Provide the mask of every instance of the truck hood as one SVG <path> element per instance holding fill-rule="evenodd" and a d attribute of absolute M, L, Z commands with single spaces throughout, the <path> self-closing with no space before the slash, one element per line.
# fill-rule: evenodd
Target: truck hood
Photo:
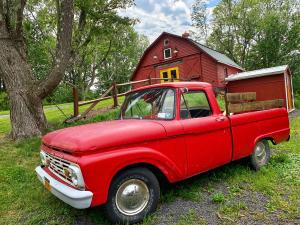
<path fill-rule="evenodd" d="M 49 133 L 43 137 L 42 141 L 46 146 L 72 153 L 79 152 L 99 150 L 100 149 L 117 146 L 124 145 L 161 138 L 166 136 L 165 128 L 159 123 L 155 121 L 143 120 L 117 120 L 113 121 L 109 121 L 91 124 L 62 129 Z"/>

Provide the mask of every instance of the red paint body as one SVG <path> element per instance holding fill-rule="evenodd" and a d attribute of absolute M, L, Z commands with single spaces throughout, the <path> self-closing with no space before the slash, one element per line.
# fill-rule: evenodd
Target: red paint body
<path fill-rule="evenodd" d="M 49 153 L 78 164 L 81 169 L 84 178 L 86 189 L 94 193 L 91 207 L 106 203 L 111 182 L 115 175 L 121 170 L 127 167 L 142 163 L 153 166 L 160 170 L 171 183 L 176 182 L 212 169 L 238 159 L 251 155 L 256 142 L 264 138 L 271 139 L 274 143 L 279 143 L 288 139 L 290 134 L 288 115 L 286 109 L 282 108 L 239 114 L 227 117 L 223 115 L 219 108 L 211 84 L 196 82 L 179 82 L 147 86 L 139 89 L 158 87 L 172 87 L 176 89 L 176 118 L 170 121 L 158 120 L 119 120 L 79 126 L 55 131 L 44 136 L 42 149 Z M 213 114 L 209 117 L 180 120 L 180 90 L 183 86 L 191 90 L 203 90 L 207 95 Z M 57 179 L 54 175 L 47 171 L 52 176 Z"/>
<path fill-rule="evenodd" d="M 235 74 L 242 71 L 241 69 L 228 65 L 226 65 L 217 61 L 194 44 L 190 39 L 164 32 L 147 48 L 131 78 L 132 81 L 148 79 L 149 77 L 154 78 L 160 78 L 160 71 L 169 68 L 178 67 L 179 79 L 207 82 L 213 85 L 213 87 L 224 88 L 225 86 L 224 80 L 226 75 L 225 72 L 225 68 L 227 71 L 227 75 Z M 178 53 L 172 55 L 172 58 L 168 59 L 164 59 L 163 50 L 166 48 L 176 49 Z M 170 41 L 167 46 L 163 45 L 165 40 Z M 135 87 L 143 86 L 145 84 L 135 84 Z M 153 80 L 152 83 L 160 83 L 161 81 Z"/>

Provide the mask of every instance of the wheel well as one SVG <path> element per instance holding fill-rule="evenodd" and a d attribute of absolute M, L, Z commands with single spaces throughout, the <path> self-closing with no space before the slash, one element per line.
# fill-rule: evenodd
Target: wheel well
<path fill-rule="evenodd" d="M 119 175 L 121 173 L 127 170 L 129 170 L 135 168 L 146 168 L 150 170 L 156 177 L 158 180 L 161 187 L 163 187 L 169 184 L 169 180 L 168 179 L 161 170 L 154 166 L 150 164 L 144 163 L 137 163 L 139 164 L 135 164 L 127 166 L 118 171 L 115 175 L 113 179 Z"/>
<path fill-rule="evenodd" d="M 270 141 L 273 145 L 277 145 L 276 141 L 271 137 L 266 137 L 260 140 L 265 140 Z"/>

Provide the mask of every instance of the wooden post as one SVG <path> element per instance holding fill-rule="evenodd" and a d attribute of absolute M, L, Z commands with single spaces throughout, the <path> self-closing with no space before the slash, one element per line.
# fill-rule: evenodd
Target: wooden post
<path fill-rule="evenodd" d="M 150 74 L 149 77 L 149 85 L 152 85 L 152 80 Z"/>
<path fill-rule="evenodd" d="M 73 105 L 74 117 L 77 117 L 79 114 L 79 106 L 78 104 L 79 100 L 78 91 L 76 87 L 73 87 Z"/>
<path fill-rule="evenodd" d="M 114 102 L 114 108 L 118 106 L 118 98 L 117 94 L 118 96 L 116 82 L 114 81 L 112 85 L 113 86 L 112 93 L 113 98 Z"/>
<path fill-rule="evenodd" d="M 230 114 L 228 105 L 228 101 L 227 97 L 228 91 L 227 87 L 225 87 L 224 102 L 225 100 L 225 110 L 226 116 L 229 116 Z"/>

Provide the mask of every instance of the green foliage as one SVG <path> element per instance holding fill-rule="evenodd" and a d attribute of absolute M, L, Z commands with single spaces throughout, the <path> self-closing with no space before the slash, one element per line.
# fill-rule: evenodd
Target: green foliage
<path fill-rule="evenodd" d="M 300 109 L 300 92 L 293 93 L 296 95 L 294 95 L 294 99 L 295 107 L 298 109 Z"/>
<path fill-rule="evenodd" d="M 9 100 L 6 92 L 0 92 L 0 108 L 1 112 L 3 110 L 8 110 L 9 108 Z"/>
<path fill-rule="evenodd" d="M 212 31 L 210 35 L 207 39 L 208 44 L 212 47 L 229 56 L 247 70 L 251 70 L 287 64 L 290 66 L 293 76 L 294 88 L 296 92 L 300 87 L 300 17 L 300 2 L 295 0 L 280 1 L 276 0 L 222 0 L 213 10 L 212 18 L 207 25 Z M 204 16 L 206 12 L 199 6 L 195 7 L 198 17 L 192 19 L 195 23 Z M 199 0 L 195 2 L 201 5 L 201 1 Z"/>
<path fill-rule="evenodd" d="M 73 64 L 68 68 L 64 80 L 73 83 L 78 87 L 80 100 L 87 100 L 98 97 L 102 93 L 111 85 L 113 80 L 120 82 L 118 83 L 127 81 L 145 48 L 148 46 L 148 39 L 143 36 L 138 35 L 133 28 L 134 20 L 119 15 L 118 10 L 133 5 L 133 0 L 103 1 L 81 0 L 74 0 L 75 4 L 72 46 L 73 44 Z M 56 2 L 43 0 L 41 1 L 32 0 L 27 1 L 24 19 L 24 35 L 26 40 L 28 55 L 28 60 L 32 68 L 34 76 L 39 80 L 44 79 L 49 73 L 52 68 L 55 57 L 56 42 L 57 16 Z M 60 84 L 51 95 L 44 100 L 44 104 L 59 103 L 63 103 L 72 101 L 71 88 L 64 85 Z"/>
<path fill-rule="evenodd" d="M 70 86 L 62 84 L 63 85 L 59 85 L 52 94 L 51 94 L 43 101 L 44 105 L 50 105 L 55 103 L 58 104 L 69 102 L 72 102 L 73 100 L 72 89 Z"/>

